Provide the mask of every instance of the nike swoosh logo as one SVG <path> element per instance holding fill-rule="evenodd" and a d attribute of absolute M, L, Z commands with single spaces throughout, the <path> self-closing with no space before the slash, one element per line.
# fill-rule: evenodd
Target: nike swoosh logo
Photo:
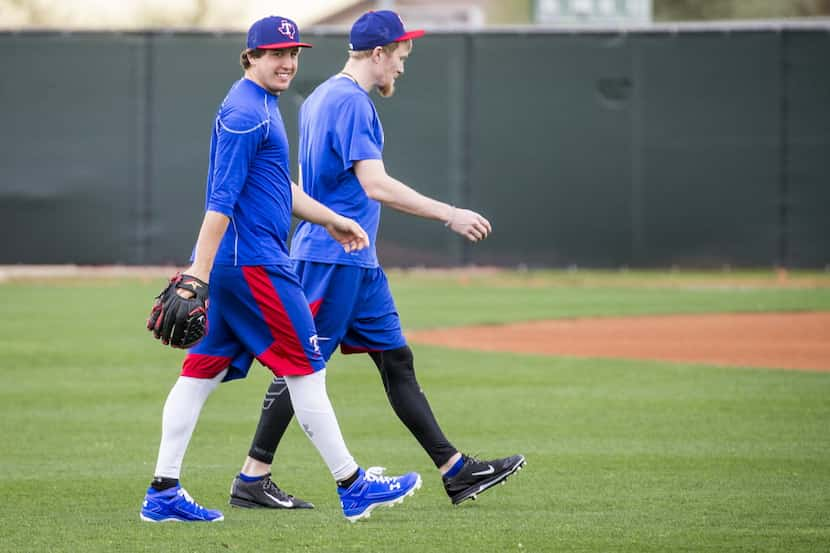
<path fill-rule="evenodd" d="M 286 508 L 293 508 L 294 505 L 292 500 L 285 501 L 278 498 L 272 495 L 267 492 L 262 492 L 278 504 Z"/>
<path fill-rule="evenodd" d="M 488 465 L 488 469 L 486 470 L 471 473 L 472 476 L 479 476 L 493 474 L 494 472 L 494 468 L 492 465 Z"/>

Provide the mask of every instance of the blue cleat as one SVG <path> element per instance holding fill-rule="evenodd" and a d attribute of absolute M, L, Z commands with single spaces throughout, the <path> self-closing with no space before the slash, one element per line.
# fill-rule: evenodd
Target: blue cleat
<path fill-rule="evenodd" d="M 147 490 L 140 514 L 141 520 L 149 522 L 217 522 L 225 520 L 221 511 L 207 509 L 196 503 L 186 490 L 178 486 L 162 491 L 158 491 L 151 487 Z"/>
<path fill-rule="evenodd" d="M 351 522 L 364 518 L 369 518 L 373 509 L 380 506 L 392 506 L 403 501 L 405 497 L 413 495 L 416 489 L 421 488 L 422 480 L 418 473 L 412 472 L 401 476 L 393 477 L 382 475 L 385 469 L 381 467 L 371 467 L 365 471 L 360 467 L 357 480 L 348 489 L 338 488 L 338 492 L 345 517 Z"/>

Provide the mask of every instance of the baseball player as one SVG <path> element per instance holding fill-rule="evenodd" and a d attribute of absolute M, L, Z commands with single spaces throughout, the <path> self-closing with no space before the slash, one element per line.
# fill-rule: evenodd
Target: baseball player
<path fill-rule="evenodd" d="M 440 470 L 446 492 L 454 505 L 472 498 L 519 470 L 526 463 L 522 454 L 485 462 L 460 453 L 444 435 L 416 378 L 412 353 L 405 340 L 387 278 L 379 264 L 374 247 L 382 204 L 406 213 L 443 222 L 448 228 L 473 242 L 485 239 L 491 231 L 491 224 L 479 213 L 447 204 L 425 196 L 387 174 L 383 162 L 384 135 L 378 114 L 369 93 L 375 88 L 383 97 L 391 96 L 416 39 L 425 33 L 420 30 L 406 31 L 400 17 L 392 11 L 373 11 L 360 16 L 351 29 L 348 59 L 343 70 L 318 86 L 301 106 L 299 153 L 301 184 L 308 194 L 340 214 L 357 220 L 369 233 L 371 246 L 358 252 L 346 252 L 320 228 L 301 221 L 292 239 L 291 256 L 315 318 L 321 354 L 327 361 L 338 345 L 344 353 L 367 352 L 379 370 L 392 408 Z M 272 491 L 277 488 L 269 476 L 274 452 L 292 416 L 292 407 L 285 390 L 288 383 L 278 376 L 270 385 L 251 449 L 240 474 L 233 480 L 230 503 L 238 506 L 279 508 L 308 507 L 307 503 L 298 504 L 274 501 Z"/>
<path fill-rule="evenodd" d="M 321 227 L 346 254 L 366 248 L 368 237 L 360 225 L 313 200 L 290 181 L 288 143 L 278 105 L 279 93 L 287 90 L 297 70 L 300 47 L 311 47 L 301 41 L 296 23 L 285 17 L 268 17 L 255 22 L 248 31 L 246 49 L 240 54 L 245 77 L 234 83 L 218 110 L 212 134 L 206 196 L 206 211 L 194 252 L 192 264 L 173 289 L 178 297 L 191 295 L 179 288 L 205 294 L 209 282 L 210 300 L 206 315 L 210 330 L 185 356 L 181 375 L 171 390 L 164 407 L 161 443 L 154 478 L 146 493 L 140 515 L 144 521 L 222 521 L 221 511 L 203 508 L 179 484 L 182 461 L 202 407 L 210 393 L 221 382 L 245 377 L 254 358 L 280 377 L 289 390 L 298 421 L 319 452 L 336 481 L 345 517 L 352 521 L 368 516 L 375 507 L 399 502 L 421 485 L 417 472 L 397 477 L 385 476 L 379 468 L 361 469 L 345 445 L 325 388 L 325 366 L 308 301 L 291 266 L 286 244 L 292 214 Z M 159 330 L 177 326 L 175 298 L 152 312 L 154 333 L 168 344 L 171 335 Z"/>

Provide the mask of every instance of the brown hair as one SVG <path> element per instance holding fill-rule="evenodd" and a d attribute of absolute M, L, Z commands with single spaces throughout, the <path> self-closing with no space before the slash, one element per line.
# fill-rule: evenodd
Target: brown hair
<path fill-rule="evenodd" d="M 240 65 L 242 66 L 243 70 L 247 70 L 251 65 L 249 57 L 258 58 L 262 57 L 266 54 L 266 50 L 262 49 L 254 49 L 246 48 L 241 52 L 240 57 Z"/>

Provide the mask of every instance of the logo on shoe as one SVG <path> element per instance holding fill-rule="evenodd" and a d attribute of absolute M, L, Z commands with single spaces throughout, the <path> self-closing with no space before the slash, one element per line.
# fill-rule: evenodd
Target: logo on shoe
<path fill-rule="evenodd" d="M 400 482 L 396 482 L 392 484 L 390 484 L 389 489 L 391 491 L 396 490 L 401 488 L 401 486 Z"/>
<path fill-rule="evenodd" d="M 476 472 L 471 473 L 472 476 L 480 476 L 492 474 L 494 473 L 494 468 L 492 465 L 488 465 L 488 469 L 482 471 Z"/>
<path fill-rule="evenodd" d="M 293 501 L 289 500 L 288 501 L 282 500 L 272 495 L 267 492 L 263 492 L 264 494 L 278 504 L 286 508 L 291 508 L 294 506 Z"/>

